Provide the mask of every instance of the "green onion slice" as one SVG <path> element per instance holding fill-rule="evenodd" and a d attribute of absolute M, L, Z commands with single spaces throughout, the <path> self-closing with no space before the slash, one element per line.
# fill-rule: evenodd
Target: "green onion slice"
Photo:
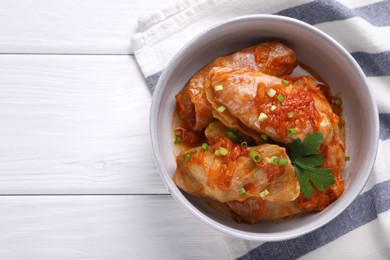
<path fill-rule="evenodd" d="M 274 111 L 278 108 L 274 105 L 272 105 L 270 109 L 272 111 Z"/>
<path fill-rule="evenodd" d="M 224 156 L 228 154 L 228 150 L 222 147 L 221 147 L 215 151 L 215 154 L 218 155 Z"/>
<path fill-rule="evenodd" d="M 226 107 L 222 105 L 221 105 L 217 107 L 217 111 L 222 112 L 224 112 L 226 109 Z"/>
<path fill-rule="evenodd" d="M 269 192 L 266 188 L 265 190 L 259 193 L 260 196 L 263 200 L 269 193 Z"/>
<path fill-rule="evenodd" d="M 269 137 L 267 137 L 269 136 L 265 134 L 261 134 L 261 138 L 266 141 L 267 141 Z"/>
<path fill-rule="evenodd" d="M 184 158 L 184 162 L 189 162 L 191 158 L 191 154 L 186 154 Z"/>
<path fill-rule="evenodd" d="M 274 89 L 270 88 L 267 93 L 268 96 L 270 97 L 274 97 L 276 93 L 276 91 Z"/>
<path fill-rule="evenodd" d="M 181 143 L 182 139 L 180 135 L 175 135 L 175 143 Z"/>
<path fill-rule="evenodd" d="M 272 156 L 271 159 L 271 163 L 277 165 L 279 165 L 279 157 L 275 156 Z"/>
<path fill-rule="evenodd" d="M 287 131 L 288 136 L 290 136 L 290 137 L 295 135 L 297 133 L 297 129 L 293 128 L 289 128 Z"/>
<path fill-rule="evenodd" d="M 249 155 L 252 160 L 257 163 L 261 161 L 262 159 L 261 155 L 256 151 L 254 150 L 252 151 L 251 151 Z"/>
<path fill-rule="evenodd" d="M 208 147 L 208 144 L 207 143 L 203 143 L 201 147 L 203 151 L 206 151 Z"/>
<path fill-rule="evenodd" d="M 339 121 L 338 124 L 339 126 L 343 126 L 345 123 L 344 119 L 341 117 L 339 117 Z"/>
<path fill-rule="evenodd" d="M 240 143 L 242 144 L 241 145 L 245 147 L 249 146 L 247 145 L 249 144 L 245 141 L 244 141 Z"/>
<path fill-rule="evenodd" d="M 289 85 L 289 81 L 288 81 L 284 79 L 282 80 L 282 84 L 287 85 Z"/>
<path fill-rule="evenodd" d="M 288 163 L 288 159 L 284 158 L 279 158 L 278 165 L 281 166 L 289 164 Z"/>
<path fill-rule="evenodd" d="M 217 85 L 215 86 L 214 87 L 215 92 L 216 91 L 220 91 L 223 90 L 223 85 Z"/>
<path fill-rule="evenodd" d="M 342 104 L 342 99 L 341 98 L 337 98 L 334 102 L 337 106 L 341 106 Z"/>
<path fill-rule="evenodd" d="M 241 196 L 246 194 L 246 191 L 244 187 L 242 187 L 239 189 L 239 193 Z"/>
<path fill-rule="evenodd" d="M 238 141 L 238 137 L 236 133 L 232 130 L 230 130 L 230 129 L 226 131 L 226 136 L 231 139 L 234 143 L 237 143 Z"/>
<path fill-rule="evenodd" d="M 279 102 L 283 102 L 285 99 L 285 97 L 281 94 L 280 93 L 277 97 L 277 98 Z"/>
<path fill-rule="evenodd" d="M 260 122 L 264 122 L 268 117 L 265 113 L 262 112 L 262 114 L 261 112 L 258 118 L 258 119 Z"/>
<path fill-rule="evenodd" d="M 345 159 L 345 161 L 350 161 L 350 156 L 346 156 Z"/>
<path fill-rule="evenodd" d="M 292 112 L 288 112 L 287 114 L 288 118 L 292 118 L 294 115 L 294 113 Z"/>

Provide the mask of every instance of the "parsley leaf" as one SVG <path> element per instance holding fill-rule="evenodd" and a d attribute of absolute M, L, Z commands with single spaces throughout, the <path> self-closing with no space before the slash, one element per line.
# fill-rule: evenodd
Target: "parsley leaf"
<path fill-rule="evenodd" d="M 298 167 L 294 166 L 300 186 L 301 190 L 307 198 L 312 194 L 313 190 L 313 189 L 309 181 L 308 177 L 304 174 L 303 170 L 302 170 Z M 308 194 L 308 196 L 305 195 Z"/>
<path fill-rule="evenodd" d="M 332 173 L 331 169 L 323 168 L 313 168 L 313 170 L 309 171 L 304 171 L 304 172 L 308 177 L 310 180 L 321 192 L 324 191 L 324 188 L 329 186 L 335 183 L 335 181 L 334 176 L 330 173 Z"/>
<path fill-rule="evenodd" d="M 299 139 L 295 139 L 289 146 L 290 158 L 294 167 L 301 189 L 301 190 L 306 198 L 310 197 L 313 191 L 312 184 L 320 191 L 324 191 L 324 188 L 330 186 L 336 182 L 332 174 L 332 170 L 328 168 L 316 168 L 317 166 L 321 166 L 324 162 L 324 158 L 322 154 L 319 154 L 319 147 L 323 140 L 323 136 L 321 132 L 317 132 L 307 136 L 303 142 Z"/>

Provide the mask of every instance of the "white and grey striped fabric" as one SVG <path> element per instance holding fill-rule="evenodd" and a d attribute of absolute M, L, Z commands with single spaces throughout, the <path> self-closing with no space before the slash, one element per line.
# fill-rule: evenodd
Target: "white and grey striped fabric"
<path fill-rule="evenodd" d="M 362 68 L 368 78 L 368 83 L 378 105 L 380 124 L 380 141 L 377 159 L 370 179 L 363 191 L 355 201 L 338 217 L 323 227 L 311 233 L 288 241 L 263 243 L 252 241 L 246 241 L 224 236 L 227 247 L 233 258 L 251 259 L 390 259 L 390 1 L 364 0 L 331 0 L 327 1 L 287 0 L 272 1 L 262 0 L 217 0 L 191 0 L 179 2 L 175 5 L 153 14 L 140 18 L 138 33 L 133 36 L 132 41 L 135 56 L 152 92 L 163 69 L 176 52 L 193 37 L 202 31 L 226 19 L 242 15 L 267 13 L 292 17 L 311 24 L 333 37 L 350 52 Z"/>

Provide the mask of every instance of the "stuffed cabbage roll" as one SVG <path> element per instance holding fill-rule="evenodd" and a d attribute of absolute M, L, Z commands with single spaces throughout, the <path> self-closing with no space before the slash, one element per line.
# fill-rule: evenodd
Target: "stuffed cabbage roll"
<path fill-rule="evenodd" d="M 292 82 L 249 69 L 243 68 L 222 68 L 214 67 L 210 73 L 206 86 L 206 90 L 207 98 L 213 107 L 213 112 L 224 118 L 230 117 L 235 118 L 248 128 L 254 130 L 260 134 L 265 134 L 278 142 L 286 144 L 291 143 L 294 139 L 299 138 L 302 140 L 308 135 L 313 133 L 319 131 L 323 134 L 325 143 L 329 143 L 335 133 L 335 128 L 338 122 L 338 116 L 332 112 L 332 110 L 325 97 L 315 85 L 315 79 L 311 77 L 303 77 L 304 84 L 299 85 Z"/>
<path fill-rule="evenodd" d="M 220 57 L 216 59 L 203 68 L 191 78 L 184 88 L 176 97 L 179 108 L 179 114 L 182 119 L 186 121 L 191 128 L 196 131 L 203 130 L 210 122 L 213 116 L 211 106 L 207 101 L 204 89 L 205 79 L 210 71 L 214 67 L 245 68 L 249 68 L 256 71 L 260 71 L 269 75 L 280 76 L 291 73 L 295 66 L 295 54 L 290 48 L 278 42 L 267 42 L 256 45 L 226 56 Z"/>
<path fill-rule="evenodd" d="M 283 147 L 270 144 L 259 145 L 254 147 L 248 148 L 235 144 L 227 137 L 220 137 L 215 143 L 206 149 L 203 147 L 198 147 L 181 152 L 176 158 L 177 168 L 173 179 L 178 187 L 190 194 L 212 198 L 220 202 L 235 201 L 243 201 L 250 197 L 260 197 L 267 201 L 273 201 L 277 202 L 292 201 L 298 197 L 300 192 L 299 184 L 293 167 Z"/>
<path fill-rule="evenodd" d="M 219 138 L 224 136 L 229 137 L 232 141 L 233 142 L 237 144 L 246 143 L 246 146 L 252 146 L 256 145 L 256 142 L 250 136 L 246 135 L 235 128 L 229 128 L 224 124 L 217 120 L 212 122 L 207 126 L 207 127 L 204 132 L 204 134 L 209 144 L 213 144 L 217 142 Z"/>
<path fill-rule="evenodd" d="M 319 114 L 318 122 L 319 126 L 318 130 L 323 134 L 324 139 L 319 151 L 324 157 L 324 164 L 320 167 L 331 169 L 336 182 L 322 192 L 315 189 L 311 197 L 307 199 L 302 196 L 300 200 L 300 209 L 307 211 L 320 211 L 322 210 L 339 197 L 340 197 L 344 190 L 345 181 L 342 175 L 345 167 L 345 146 L 341 138 L 339 127 L 339 116 L 335 113 L 330 104 L 327 100 L 324 94 L 319 87 L 317 87 L 315 79 L 311 77 L 304 76 L 291 78 L 293 84 L 306 90 L 310 93 L 314 100 L 315 107 Z"/>
<path fill-rule="evenodd" d="M 331 140 L 327 144 L 323 144 L 320 148 L 320 152 L 324 157 L 324 164 L 320 167 L 331 169 L 333 175 L 336 182 L 330 186 L 325 188 L 322 192 L 315 188 L 310 198 L 306 198 L 301 195 L 300 198 L 300 208 L 304 211 L 321 211 L 331 203 L 341 196 L 344 191 L 345 180 L 342 176 L 346 161 L 345 160 L 345 147 L 340 139 L 337 126 L 335 132 Z"/>
<path fill-rule="evenodd" d="M 239 219 L 240 218 L 250 223 L 256 223 L 261 221 L 274 220 L 290 216 L 295 215 L 302 212 L 300 208 L 298 200 L 282 202 L 275 202 L 264 200 L 260 198 L 256 197 L 251 197 L 243 201 L 231 201 L 226 203 L 232 211 L 239 215 Z"/>

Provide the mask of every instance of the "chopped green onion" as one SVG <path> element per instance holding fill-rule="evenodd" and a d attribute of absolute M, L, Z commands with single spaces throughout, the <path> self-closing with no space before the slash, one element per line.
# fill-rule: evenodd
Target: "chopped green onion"
<path fill-rule="evenodd" d="M 241 196 L 246 194 L 246 191 L 244 187 L 242 187 L 239 189 L 239 193 Z"/>
<path fill-rule="evenodd" d="M 284 158 L 280 158 L 277 156 L 272 156 L 271 159 L 271 163 L 275 165 L 282 166 L 287 165 L 288 163 L 288 159 Z"/>
<path fill-rule="evenodd" d="M 293 136 L 297 133 L 297 129 L 293 128 L 289 128 L 287 132 L 288 136 Z"/>
<path fill-rule="evenodd" d="M 344 119 L 341 117 L 339 117 L 339 121 L 338 124 L 339 126 L 343 126 L 345 123 Z"/>
<path fill-rule="evenodd" d="M 215 155 L 219 155 L 223 156 L 227 155 L 228 152 L 227 149 L 226 149 L 222 147 L 221 147 L 215 151 Z"/>
<path fill-rule="evenodd" d="M 254 150 L 252 151 L 251 151 L 249 155 L 251 159 L 255 162 L 260 162 L 262 159 L 261 155 L 256 151 Z"/>
<path fill-rule="evenodd" d="M 226 131 L 226 136 L 232 140 L 233 142 L 237 143 L 238 141 L 238 137 L 236 133 L 232 130 L 230 130 L 230 129 Z"/>
<path fill-rule="evenodd" d="M 259 193 L 261 194 L 259 194 L 262 199 L 264 199 L 269 193 L 270 192 L 266 189 L 263 191 Z"/>
<path fill-rule="evenodd" d="M 342 99 L 341 98 L 337 98 L 334 102 L 337 106 L 341 106 L 342 104 Z"/>
<path fill-rule="evenodd" d="M 284 85 L 289 85 L 289 82 L 287 80 L 283 79 L 282 82 Z"/>
<path fill-rule="evenodd" d="M 277 97 L 278 101 L 281 102 L 285 100 L 285 97 L 281 94 L 280 93 Z"/>
<path fill-rule="evenodd" d="M 242 146 L 247 147 L 248 145 L 249 144 L 245 141 L 244 140 L 241 144 Z"/>
<path fill-rule="evenodd" d="M 191 157 L 191 154 L 186 154 L 184 158 L 184 162 L 189 162 Z"/>
<path fill-rule="evenodd" d="M 217 107 L 217 111 L 222 112 L 224 112 L 226 109 L 226 107 L 222 105 L 221 105 Z"/>
<path fill-rule="evenodd" d="M 288 118 L 292 118 L 294 115 L 294 113 L 292 112 L 288 112 L 287 114 Z"/>
<path fill-rule="evenodd" d="M 182 139 L 180 135 L 175 135 L 175 143 L 181 143 Z"/>
<path fill-rule="evenodd" d="M 278 108 L 274 105 L 272 105 L 270 109 L 272 111 L 274 111 Z"/>
<path fill-rule="evenodd" d="M 217 85 L 215 86 L 214 87 L 215 92 L 216 91 L 220 91 L 223 90 L 223 85 Z"/>
<path fill-rule="evenodd" d="M 271 163 L 277 165 L 279 165 L 279 157 L 275 156 L 272 156 L 271 159 Z"/>
<path fill-rule="evenodd" d="M 280 158 L 278 162 L 279 167 L 280 166 L 287 165 L 288 164 L 288 160 L 285 158 Z"/>
<path fill-rule="evenodd" d="M 274 89 L 270 88 L 267 93 L 268 96 L 270 97 L 274 97 L 276 93 L 276 91 Z"/>
<path fill-rule="evenodd" d="M 265 134 L 261 134 L 261 138 L 266 141 L 268 140 L 268 136 Z"/>
<path fill-rule="evenodd" d="M 268 117 L 265 113 L 262 112 L 262 114 L 261 112 L 258 118 L 258 119 L 260 122 L 264 122 Z"/>
<path fill-rule="evenodd" d="M 350 156 L 346 156 L 345 159 L 345 161 L 350 161 Z"/>
<path fill-rule="evenodd" d="M 208 144 L 207 143 L 203 143 L 201 147 L 203 151 L 206 151 L 208 147 Z"/>

